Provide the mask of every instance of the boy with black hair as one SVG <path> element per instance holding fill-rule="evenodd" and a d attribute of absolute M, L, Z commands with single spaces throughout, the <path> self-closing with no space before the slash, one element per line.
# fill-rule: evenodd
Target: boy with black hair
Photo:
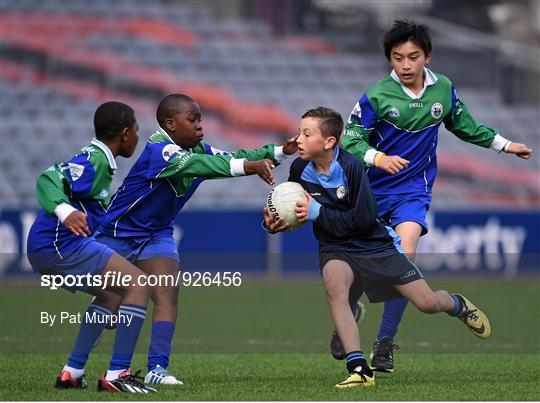
<path fill-rule="evenodd" d="M 361 164 L 356 157 L 337 146 L 343 129 L 343 121 L 340 114 L 329 108 L 320 107 L 306 112 L 300 122 L 297 142 L 300 157 L 291 164 L 289 180 L 303 185 L 308 202 L 297 202 L 296 215 L 300 222 L 312 221 L 314 233 L 319 243 L 319 253 L 320 269 L 333 322 L 344 348 L 349 376 L 335 387 L 344 388 L 375 385 L 374 375 L 360 347 L 358 328 L 350 305 L 365 292 L 371 302 L 387 301 L 402 296 L 411 301 L 421 312 L 428 313 L 444 312 L 459 319 L 466 324 L 470 331 L 483 339 L 490 336 L 490 326 L 486 315 L 464 297 L 441 290 L 433 292 L 418 269 L 407 257 L 399 243 L 399 238 L 391 228 L 378 222 L 376 205 L 368 179 Z M 264 227 L 270 232 L 287 231 L 289 227 L 282 218 L 278 219 L 264 208 Z"/>
<path fill-rule="evenodd" d="M 369 168 L 367 172 L 376 199 L 379 217 L 395 230 L 401 239 L 401 245 L 414 262 L 418 240 L 429 231 L 426 217 L 431 201 L 431 194 L 437 171 L 436 151 L 439 127 L 443 122 L 447 129 L 464 141 L 500 152 L 510 153 L 527 160 L 533 151 L 524 144 L 511 142 L 492 129 L 476 122 L 458 96 L 450 80 L 442 74 L 437 74 L 426 68 L 432 57 L 431 37 L 427 26 L 409 21 L 395 21 L 393 27 L 384 35 L 383 46 L 385 55 L 393 69 L 389 75 L 367 90 L 354 107 L 349 118 L 342 141 L 342 147 L 356 156 Z M 378 335 L 373 347 L 371 367 L 377 371 L 392 372 L 394 367 L 393 357 L 394 339 L 407 304 L 406 298 L 386 302 Z M 334 332 L 331 343 L 331 352 L 335 359 L 344 359 L 344 352 L 338 336 Z"/>
<path fill-rule="evenodd" d="M 159 128 L 150 138 L 145 148 L 114 197 L 99 230 L 98 240 L 107 245 L 135 264 L 147 274 L 177 277 L 180 265 L 178 251 L 173 235 L 173 220 L 204 180 L 256 174 L 268 184 L 273 184 L 272 168 L 287 156 L 296 152 L 295 138 L 280 146 L 272 144 L 253 150 L 239 150 L 233 153 L 223 151 L 203 142 L 202 112 L 198 104 L 186 94 L 170 94 L 159 103 L 156 114 Z M 179 287 L 171 284 L 151 288 L 150 296 L 154 304 L 151 343 L 148 356 L 148 369 L 145 379 L 146 384 L 159 384 L 182 385 L 182 381 L 167 370 L 176 323 Z"/>
<path fill-rule="evenodd" d="M 35 271 L 43 275 L 80 276 L 75 286 L 65 288 L 72 292 L 83 291 L 96 297 L 84 315 L 76 342 L 67 363 L 57 378 L 55 386 L 60 389 L 87 388 L 84 368 L 94 343 L 113 313 L 123 320 L 118 323 L 112 356 L 108 371 L 99 378 L 97 390 L 104 391 L 148 394 L 156 390 L 147 387 L 131 374 L 130 364 L 145 316 L 148 291 L 141 283 L 144 273 L 107 247 L 97 242 L 92 235 L 106 211 L 110 186 L 117 167 L 115 160 L 116 156 L 130 157 L 134 152 L 138 139 L 138 126 L 133 109 L 127 105 L 119 102 L 106 102 L 98 107 L 94 116 L 95 138 L 77 154 L 68 161 L 53 165 L 40 176 L 37 183 L 37 197 L 42 208 L 29 232 L 28 243 L 28 257 Z M 131 276 L 134 282 L 131 286 L 112 284 L 105 279 L 114 274 L 122 276 Z M 101 284 L 93 284 L 94 276 L 101 278 Z M 107 304 L 108 300 L 119 301 L 119 306 Z"/>

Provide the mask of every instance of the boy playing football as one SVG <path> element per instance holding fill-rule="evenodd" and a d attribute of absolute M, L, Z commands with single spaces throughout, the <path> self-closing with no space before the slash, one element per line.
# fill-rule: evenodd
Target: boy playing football
<path fill-rule="evenodd" d="M 191 98 L 182 94 L 170 94 L 162 100 L 157 109 L 158 130 L 151 136 L 144 150 L 115 195 L 98 231 L 97 239 L 134 263 L 147 274 L 177 276 L 180 265 L 176 242 L 173 237 L 173 220 L 204 180 L 214 178 L 224 178 L 256 174 L 269 184 L 274 182 L 271 169 L 285 157 L 296 152 L 296 143 L 293 139 L 280 146 L 272 144 L 253 150 L 241 150 L 231 153 L 219 150 L 203 142 L 202 114 L 199 105 Z M 171 372 L 167 371 L 176 321 L 179 287 L 171 284 L 151 288 L 150 296 L 154 304 L 151 341 L 148 357 L 148 371 L 145 378 L 146 384 L 183 384 Z"/>
<path fill-rule="evenodd" d="M 297 202 L 296 215 L 300 222 L 311 221 L 319 246 L 320 269 L 333 322 L 344 348 L 349 376 L 335 387 L 344 388 L 375 385 L 375 378 L 360 346 L 358 327 L 349 304 L 366 292 L 370 302 L 388 301 L 403 296 L 413 303 L 421 312 L 428 313 L 444 312 L 461 320 L 477 337 L 486 338 L 490 336 L 490 326 L 486 315 L 463 296 L 441 290 L 433 292 L 418 269 L 408 258 L 399 243 L 399 238 L 391 228 L 378 222 L 376 205 L 368 179 L 361 164 L 356 157 L 337 146 L 343 129 L 343 121 L 340 114 L 331 109 L 320 107 L 306 112 L 301 119 L 297 138 L 299 157 L 291 164 L 289 181 L 299 182 L 303 186 L 308 202 Z M 282 218 L 278 219 L 264 208 L 264 226 L 271 232 L 286 231 L 289 227 Z"/>
<path fill-rule="evenodd" d="M 98 380 L 98 390 L 103 391 L 147 394 L 155 391 L 137 380 L 130 370 L 132 356 L 146 313 L 148 290 L 143 286 L 145 274 L 106 246 L 97 242 L 92 235 L 105 213 L 112 179 L 117 167 L 115 160 L 116 156 L 130 157 L 134 152 L 138 139 L 138 125 L 132 108 L 120 102 L 107 102 L 98 107 L 94 116 L 95 138 L 77 154 L 68 161 L 53 165 L 40 176 L 37 183 L 37 197 L 42 208 L 29 232 L 28 243 L 28 257 L 35 271 L 43 275 L 76 276 L 100 276 L 106 287 L 83 281 L 81 286 L 65 287 L 70 291 L 84 291 L 96 297 L 85 313 L 72 353 L 57 379 L 55 386 L 61 389 L 87 387 L 87 381 L 83 371 L 90 352 L 97 338 L 113 314 L 131 318 L 118 323 L 111 361 L 108 370 Z M 133 282 L 130 286 L 106 282 L 105 278 L 116 273 L 123 277 L 130 276 Z M 118 301 L 120 306 L 108 304 L 108 300 Z"/>
<path fill-rule="evenodd" d="M 342 148 L 355 155 L 369 168 L 367 172 L 377 204 L 378 216 L 396 231 L 409 258 L 414 262 L 419 238 L 429 232 L 426 217 L 431 201 L 431 193 L 437 171 L 436 147 L 441 123 L 459 138 L 467 142 L 527 159 L 531 156 L 532 150 L 524 144 L 512 142 L 498 134 L 496 130 L 480 124 L 473 119 L 464 103 L 460 100 L 450 80 L 443 75 L 435 73 L 426 68 L 432 57 L 431 38 L 427 26 L 406 21 L 396 21 L 393 26 L 384 36 L 383 44 L 385 55 L 393 69 L 391 73 L 367 91 L 356 104 L 350 115 L 342 141 Z M 394 367 L 393 357 L 394 339 L 407 304 L 405 297 L 386 302 L 378 335 L 373 347 L 371 366 L 377 371 L 392 372 Z M 334 333 L 331 344 L 332 355 L 337 359 L 343 359 L 344 353 L 338 336 Z"/>

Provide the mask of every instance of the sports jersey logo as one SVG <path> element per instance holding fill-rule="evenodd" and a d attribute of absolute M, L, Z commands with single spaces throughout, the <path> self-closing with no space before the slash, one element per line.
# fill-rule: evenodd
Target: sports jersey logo
<path fill-rule="evenodd" d="M 354 116 L 358 118 L 360 121 L 361 117 L 361 108 L 358 102 L 357 102 L 354 107 L 351 113 L 348 121 L 349 123 L 352 122 L 352 117 Z"/>
<path fill-rule="evenodd" d="M 348 190 L 344 185 L 340 185 L 336 190 L 336 194 L 337 198 L 341 200 L 345 198 L 347 196 Z"/>
<path fill-rule="evenodd" d="M 85 167 L 83 165 L 72 163 L 68 163 L 68 167 L 69 169 L 70 175 L 73 181 L 77 181 L 82 175 L 84 171 Z"/>
<path fill-rule="evenodd" d="M 443 111 L 443 107 L 441 103 L 437 102 L 433 104 L 431 108 L 431 114 L 434 119 L 439 119 L 442 115 Z"/>
<path fill-rule="evenodd" d="M 167 144 L 162 150 L 162 156 L 165 161 L 168 161 L 175 156 L 180 153 L 181 149 L 178 145 L 174 144 Z"/>
<path fill-rule="evenodd" d="M 390 110 L 389 112 L 389 116 L 395 118 L 396 118 L 400 117 L 400 113 L 397 107 L 393 106 Z"/>
<path fill-rule="evenodd" d="M 107 190 L 108 189 L 103 188 L 99 195 L 99 196 L 104 198 L 108 197 L 108 193 L 109 194 Z"/>

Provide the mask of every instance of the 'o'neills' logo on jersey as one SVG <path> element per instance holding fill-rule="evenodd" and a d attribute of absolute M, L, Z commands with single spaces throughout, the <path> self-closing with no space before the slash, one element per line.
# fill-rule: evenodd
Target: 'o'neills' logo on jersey
<path fill-rule="evenodd" d="M 389 112 L 389 116 L 395 118 L 396 118 L 400 117 L 400 113 L 397 107 L 393 106 L 390 110 Z"/>
<path fill-rule="evenodd" d="M 84 171 L 85 167 L 83 165 L 72 163 L 68 163 L 68 164 L 70 175 L 73 181 L 77 181 L 82 175 Z"/>
<path fill-rule="evenodd" d="M 443 107 L 441 103 L 437 102 L 433 104 L 431 108 L 431 114 L 434 119 L 438 119 L 442 116 L 443 112 Z"/>
<path fill-rule="evenodd" d="M 162 156 L 165 161 L 168 161 L 176 155 L 181 151 L 181 149 L 178 145 L 174 144 L 167 144 L 162 150 Z"/>
<path fill-rule="evenodd" d="M 345 198 L 347 196 L 348 190 L 344 185 L 340 185 L 336 190 L 336 194 L 337 198 L 341 200 Z"/>

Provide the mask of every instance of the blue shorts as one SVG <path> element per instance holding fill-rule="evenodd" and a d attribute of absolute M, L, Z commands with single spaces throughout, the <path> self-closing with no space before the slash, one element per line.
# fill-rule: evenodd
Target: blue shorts
<path fill-rule="evenodd" d="M 171 236 L 164 236 L 156 235 L 141 237 L 137 237 L 121 238 L 109 236 L 98 232 L 95 237 L 100 242 L 112 249 L 132 263 L 153 258 L 168 258 L 179 262 L 179 256 L 175 239 Z"/>
<path fill-rule="evenodd" d="M 422 231 L 421 235 L 425 235 L 428 231 L 429 227 L 426 221 L 426 216 L 430 206 L 431 200 L 431 193 L 420 192 L 416 193 L 410 193 L 387 195 L 383 195 L 375 196 L 377 201 L 378 215 L 383 221 L 387 225 L 394 228 L 399 224 L 403 222 L 416 222 L 422 227 Z"/>
<path fill-rule="evenodd" d="M 71 275 L 75 276 L 94 275 L 100 275 L 112 255 L 114 251 L 106 246 L 98 242 L 92 237 L 88 237 L 81 242 L 76 248 L 67 254 L 64 258 L 60 258 L 57 254 L 47 254 L 29 253 L 28 258 L 34 270 L 42 275 L 59 275 L 64 276 Z M 80 291 L 87 292 L 89 287 L 86 281 L 84 285 L 66 286 L 61 286 L 71 292 Z"/>

